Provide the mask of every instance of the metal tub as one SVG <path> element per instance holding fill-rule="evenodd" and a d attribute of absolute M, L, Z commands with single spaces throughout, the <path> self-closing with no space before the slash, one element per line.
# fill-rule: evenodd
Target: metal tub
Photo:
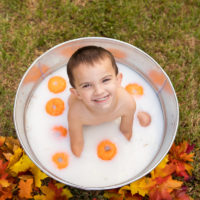
<path fill-rule="evenodd" d="M 83 189 L 90 190 L 101 190 L 120 187 L 135 181 L 149 173 L 158 165 L 168 152 L 175 139 L 179 118 L 179 109 L 176 94 L 169 78 L 159 64 L 146 53 L 132 45 L 118 40 L 100 37 L 87 37 L 85 38 L 81 38 L 65 42 L 52 48 L 35 60 L 24 75 L 19 85 L 16 95 L 14 107 L 14 121 L 17 135 L 20 142 L 26 153 L 35 164 L 44 172 L 49 176 L 64 184 Z M 75 50 L 85 45 L 92 45 L 101 46 L 112 52 L 117 62 L 128 66 L 141 75 L 154 89 L 160 101 L 162 107 L 164 122 L 164 136 L 159 150 L 150 164 L 136 176 L 130 178 L 124 182 L 117 184 L 104 187 L 85 187 L 81 185 L 73 184 L 56 176 L 50 171 L 48 171 L 42 163 L 38 160 L 30 146 L 25 129 L 25 113 L 30 95 L 34 89 L 40 82 L 43 78 L 67 63 L 70 57 Z"/>

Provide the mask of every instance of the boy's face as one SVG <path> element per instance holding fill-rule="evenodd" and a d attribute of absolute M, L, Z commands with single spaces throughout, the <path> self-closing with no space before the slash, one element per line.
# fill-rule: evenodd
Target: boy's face
<path fill-rule="evenodd" d="M 117 88 L 119 88 L 121 83 L 121 73 L 116 76 L 114 68 L 112 66 L 111 61 L 107 58 L 104 59 L 97 62 L 92 66 L 89 66 L 85 64 L 81 64 L 81 65 L 74 69 L 73 73 L 75 82 L 75 88 L 71 88 L 71 92 L 79 99 L 82 100 L 85 105 L 89 108 L 93 110 L 110 108 L 110 107 L 116 103 L 117 99 L 116 97 L 117 93 Z"/>

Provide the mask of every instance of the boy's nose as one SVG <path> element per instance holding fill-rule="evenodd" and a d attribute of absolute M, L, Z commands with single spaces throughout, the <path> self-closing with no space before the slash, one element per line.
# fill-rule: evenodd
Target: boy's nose
<path fill-rule="evenodd" d="M 104 91 L 102 87 L 98 85 L 96 87 L 95 85 L 95 90 L 94 91 L 95 95 L 99 95 L 103 94 Z"/>

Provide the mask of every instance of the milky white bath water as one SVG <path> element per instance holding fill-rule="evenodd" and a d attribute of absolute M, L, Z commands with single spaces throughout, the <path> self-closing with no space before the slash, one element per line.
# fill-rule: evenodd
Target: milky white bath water
<path fill-rule="evenodd" d="M 136 83 L 142 86 L 144 90 L 144 95 L 135 99 L 137 104 L 133 126 L 133 135 L 130 142 L 125 138 L 119 130 L 120 118 L 119 118 L 112 122 L 108 122 L 97 126 L 88 126 L 84 127 L 84 148 L 80 158 L 75 157 L 72 153 L 70 147 L 70 141 L 69 134 L 65 137 L 61 137 L 53 131 L 53 127 L 58 126 L 68 127 L 67 117 L 68 107 L 67 101 L 70 94 L 69 90 L 70 86 L 66 72 L 66 66 L 62 67 L 44 79 L 35 90 L 32 95 L 27 108 L 25 120 L 26 120 L 26 131 L 29 143 L 34 153 L 45 168 L 56 176 L 69 182 L 84 187 L 104 187 L 122 183 L 135 176 L 147 167 L 158 151 L 163 138 L 163 130 L 164 126 L 161 106 L 158 98 L 151 86 L 138 74 L 124 65 L 118 64 L 119 70 L 123 75 L 122 86 L 124 87 L 130 83 Z M 97 155 L 97 147 L 100 142 L 106 139 L 112 141 L 117 146 L 117 154 L 111 161 L 102 161 Z M 51 116 L 46 112 L 45 107 L 48 100 L 56 97 L 61 98 L 65 104 L 65 110 L 62 115 L 56 116 Z M 48 80 L 54 76 L 60 76 L 66 79 L 67 85 L 66 90 L 58 94 L 54 94 L 48 90 Z M 52 160 L 52 156 L 59 152 L 66 152 L 69 156 L 69 165 L 63 169 L 58 169 L 56 164 Z M 151 124 L 147 127 L 142 127 L 139 122 L 136 116 L 139 111 L 143 111 L 148 112 L 151 116 Z"/>

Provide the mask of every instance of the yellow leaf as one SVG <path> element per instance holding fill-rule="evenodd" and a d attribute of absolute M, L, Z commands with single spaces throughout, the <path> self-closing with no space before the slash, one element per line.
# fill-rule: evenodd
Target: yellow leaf
<path fill-rule="evenodd" d="M 55 192 L 50 188 L 46 186 L 41 186 L 40 188 L 42 192 L 45 196 L 45 200 L 54 200 L 55 196 Z"/>
<path fill-rule="evenodd" d="M 165 181 L 161 184 L 159 184 L 159 187 L 167 188 L 167 190 L 170 194 L 174 189 L 176 189 L 180 188 L 183 183 L 183 182 L 176 180 L 175 180 L 171 178 L 173 177 L 169 176 L 166 181 Z"/>
<path fill-rule="evenodd" d="M 17 162 L 8 169 L 10 169 L 10 173 L 14 176 L 17 176 L 18 174 L 18 173 L 27 171 L 33 164 L 32 162 L 26 154 L 23 154 L 23 155 L 18 162 Z"/>
<path fill-rule="evenodd" d="M 160 171 L 159 172 L 164 168 L 165 168 L 165 167 L 169 160 L 168 159 L 168 155 L 166 155 L 162 161 L 160 163 L 155 169 L 151 171 L 151 176 L 153 179 L 157 177 L 156 175 L 156 171 Z"/>
<path fill-rule="evenodd" d="M 23 151 L 19 146 L 15 151 L 13 156 L 12 157 L 11 156 L 9 161 L 8 168 L 9 168 L 19 160 L 22 155 Z"/>
<path fill-rule="evenodd" d="M 14 151 L 16 148 L 17 145 L 19 148 L 20 144 L 18 140 L 12 137 L 6 137 L 5 143 L 8 149 L 9 149 L 14 152 Z"/>
<path fill-rule="evenodd" d="M 36 187 L 41 187 L 41 180 L 42 180 L 48 177 L 47 175 L 40 170 L 37 166 L 33 164 L 30 168 L 30 170 L 34 176 L 35 184 Z"/>
<path fill-rule="evenodd" d="M 127 185 L 122 187 L 121 187 L 118 192 L 118 193 L 123 195 L 123 197 L 128 189 L 130 192 L 131 189 L 129 185 Z"/>
<path fill-rule="evenodd" d="M 23 154 L 23 155 L 18 162 L 17 161 L 14 165 L 9 168 L 10 169 L 10 173 L 14 176 L 15 176 L 19 175 L 17 174 L 21 172 L 31 171 L 34 176 L 35 184 L 36 187 L 40 187 L 41 185 L 41 180 L 49 176 L 47 176 L 47 175 L 40 171 L 40 170 L 29 158 L 26 154 Z"/>
<path fill-rule="evenodd" d="M 61 183 L 55 183 L 55 185 L 58 189 L 62 188 L 62 193 L 61 194 L 62 196 L 66 196 L 68 198 L 74 197 L 73 196 L 68 188 L 64 188 L 65 184 Z"/>
<path fill-rule="evenodd" d="M 62 190 L 62 194 L 61 192 L 62 196 L 64 196 L 68 198 L 74 197 L 73 196 L 69 189 L 67 188 L 63 188 Z"/>
<path fill-rule="evenodd" d="M 0 136 L 0 146 L 2 146 L 3 145 L 5 141 L 5 137 L 4 136 Z"/>
<path fill-rule="evenodd" d="M 19 188 L 19 197 L 22 198 L 32 198 L 31 191 L 32 193 L 32 189 L 33 179 L 31 178 L 26 180 L 21 179 L 18 186 Z"/>
<path fill-rule="evenodd" d="M 184 164 L 185 168 L 191 177 L 193 168 L 190 164 L 185 163 Z"/>
<path fill-rule="evenodd" d="M 34 198 L 34 200 L 46 200 L 46 195 L 35 195 Z"/>
<path fill-rule="evenodd" d="M 0 186 L 5 187 L 7 187 L 11 184 L 7 181 L 9 180 L 4 179 L 0 179 Z"/>
<path fill-rule="evenodd" d="M 131 194 L 133 195 L 137 193 L 144 197 L 147 193 L 148 194 L 149 191 L 151 187 L 155 184 L 153 180 L 149 178 L 144 177 L 130 184 Z"/>
<path fill-rule="evenodd" d="M 12 153 L 3 153 L 3 154 L 7 161 L 11 160 L 9 159 L 14 155 Z"/>
<path fill-rule="evenodd" d="M 116 199 L 121 197 L 121 195 L 117 193 L 107 192 L 105 192 L 103 196 L 108 199 L 115 198 L 116 198 Z"/>

